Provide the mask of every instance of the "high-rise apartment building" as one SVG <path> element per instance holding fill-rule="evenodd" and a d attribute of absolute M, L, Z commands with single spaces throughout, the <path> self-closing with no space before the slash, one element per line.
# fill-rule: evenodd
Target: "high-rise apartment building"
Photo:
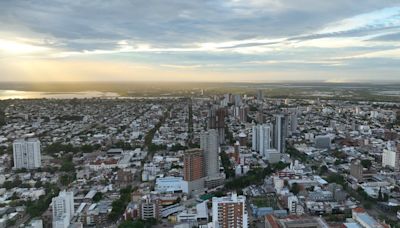
<path fill-rule="evenodd" d="M 286 148 L 286 139 L 288 135 L 288 117 L 289 116 L 280 114 L 275 116 L 275 118 L 273 128 L 274 132 L 273 133 L 273 148 L 274 148 L 280 153 L 284 153 Z"/>
<path fill-rule="evenodd" d="M 53 224 L 53 228 L 67 228 L 70 224 L 70 222 L 74 215 L 74 199 L 73 192 L 71 192 L 61 191 L 58 196 L 53 198 L 52 201 Z"/>
<path fill-rule="evenodd" d="M 214 129 L 217 131 L 218 135 L 218 143 L 220 144 L 224 144 L 225 142 L 225 116 L 227 115 L 227 111 L 224 107 L 212 106 L 214 107 L 210 107 L 208 114 L 208 129 Z"/>
<path fill-rule="evenodd" d="M 219 155 L 218 150 L 219 146 L 218 139 L 218 134 L 216 130 L 215 129 L 211 129 L 207 131 L 203 131 L 200 136 L 200 147 L 203 151 L 204 159 L 204 172 L 205 176 L 211 177 L 219 175 Z"/>
<path fill-rule="evenodd" d="M 257 152 L 263 157 L 266 158 L 267 156 L 267 151 L 271 149 L 272 147 L 273 126 L 270 124 L 265 124 L 261 125 L 253 126 L 252 140 L 253 146 L 252 144 L 252 149 Z"/>
<path fill-rule="evenodd" d="M 232 194 L 231 196 L 223 197 L 212 197 L 212 221 L 215 228 L 248 228 L 248 216 L 246 208 L 246 203 L 245 205 L 246 197 L 244 196 L 237 196 L 237 194 Z"/>
<path fill-rule="evenodd" d="M 31 138 L 26 140 L 24 139 L 18 139 L 13 142 L 13 150 L 14 168 L 19 169 L 24 168 L 29 169 L 33 169 L 41 167 L 41 156 L 40 141 L 36 138 Z"/>
<path fill-rule="evenodd" d="M 194 181 L 204 177 L 204 161 L 203 150 L 201 149 L 192 149 L 185 151 L 184 158 L 184 180 L 187 181 Z"/>
<path fill-rule="evenodd" d="M 384 150 L 382 154 L 382 167 L 389 167 L 395 170 L 395 171 L 399 171 L 400 167 L 400 149 L 397 147 L 396 146 L 394 142 L 390 141 L 389 140 L 387 147 L 388 148 Z"/>

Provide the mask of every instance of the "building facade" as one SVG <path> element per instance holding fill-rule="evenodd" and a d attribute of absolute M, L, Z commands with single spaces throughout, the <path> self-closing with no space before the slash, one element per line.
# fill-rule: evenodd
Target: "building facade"
<path fill-rule="evenodd" d="M 53 224 L 53 228 L 66 228 L 69 226 L 70 222 L 74 215 L 74 199 L 73 192 L 71 192 L 61 191 L 58 196 L 53 198 L 52 201 L 52 206 Z"/>
<path fill-rule="evenodd" d="M 13 148 L 14 168 L 17 169 L 25 168 L 28 169 L 33 169 L 41 167 L 41 155 L 40 142 L 39 140 L 35 138 L 24 140 L 26 139 L 19 139 L 14 141 L 13 144 Z"/>
<path fill-rule="evenodd" d="M 219 174 L 219 155 L 218 151 L 219 147 L 218 138 L 218 133 L 215 129 L 211 129 L 209 130 L 201 133 L 200 138 L 200 147 L 203 151 L 204 155 L 204 172 L 205 176 L 211 177 L 220 175 Z"/>
<path fill-rule="evenodd" d="M 248 228 L 248 216 L 246 208 L 246 203 L 245 205 L 246 197 L 244 196 L 237 196 L 235 193 L 230 196 L 224 197 L 213 197 L 212 202 L 212 210 L 213 216 L 212 221 L 215 228 Z"/>

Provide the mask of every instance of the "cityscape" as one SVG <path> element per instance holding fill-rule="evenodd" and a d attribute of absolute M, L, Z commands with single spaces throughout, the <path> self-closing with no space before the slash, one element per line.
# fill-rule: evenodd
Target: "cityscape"
<path fill-rule="evenodd" d="M 0 1 L 0 228 L 285 228 L 400 228 L 400 2 L 393 0 L 334 0 L 190 0 L 99 0 L 87 1 L 55 0 L 15 1 Z"/>
<path fill-rule="evenodd" d="M 390 101 L 377 102 L 312 98 L 304 99 L 272 98 L 262 88 L 250 94 L 211 94 L 205 88 L 192 91 L 191 96 L 179 97 L 52 99 L 15 99 L 2 101 L 0 199 L 3 226 L 50 227 L 305 227 L 396 227 L 400 220 L 400 192 L 399 188 L 400 148 L 398 141 L 400 103 Z"/>

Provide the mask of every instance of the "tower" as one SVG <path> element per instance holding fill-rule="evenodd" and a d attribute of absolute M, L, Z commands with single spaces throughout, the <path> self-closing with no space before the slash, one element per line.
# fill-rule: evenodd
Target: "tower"
<path fill-rule="evenodd" d="M 41 167 L 41 160 L 40 141 L 36 138 L 26 139 L 19 139 L 14 141 L 13 144 L 13 152 L 14 164 L 14 168 L 19 169 L 24 168 L 29 169 L 33 169 Z"/>
<path fill-rule="evenodd" d="M 204 161 L 203 150 L 201 149 L 193 149 L 185 151 L 184 158 L 184 180 L 187 181 L 194 181 L 204 177 Z"/>
<path fill-rule="evenodd" d="M 211 129 L 205 132 L 203 131 L 200 136 L 200 147 L 203 151 L 204 155 L 204 172 L 205 176 L 209 176 L 210 177 L 215 176 L 219 174 L 219 170 L 218 147 L 219 149 L 218 140 L 218 134 L 216 130 L 215 129 Z"/>
<path fill-rule="evenodd" d="M 274 126 L 273 127 L 274 131 L 273 136 L 273 147 L 280 153 L 284 153 L 286 148 L 286 142 L 285 142 L 288 132 L 287 133 L 288 127 L 287 128 L 288 123 L 288 119 L 287 115 L 286 115 L 279 114 L 275 116 Z"/>

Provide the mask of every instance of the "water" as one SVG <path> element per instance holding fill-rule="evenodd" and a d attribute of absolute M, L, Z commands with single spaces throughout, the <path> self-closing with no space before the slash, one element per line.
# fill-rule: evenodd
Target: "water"
<path fill-rule="evenodd" d="M 58 99 L 89 98 L 99 98 L 97 97 L 106 98 L 110 98 L 119 97 L 118 93 L 110 92 L 89 91 L 75 92 L 43 92 L 29 91 L 7 90 L 0 90 L 0 100 L 13 99 L 39 99 L 43 98 L 50 99 Z"/>

